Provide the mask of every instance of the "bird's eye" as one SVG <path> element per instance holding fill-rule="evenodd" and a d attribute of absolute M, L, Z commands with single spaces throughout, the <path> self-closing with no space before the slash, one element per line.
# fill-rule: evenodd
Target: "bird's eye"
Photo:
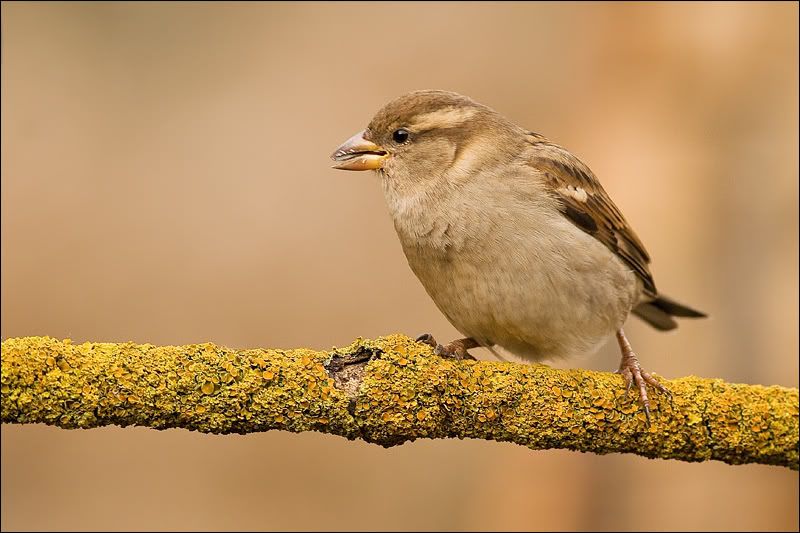
<path fill-rule="evenodd" d="M 392 135 L 393 140 L 398 144 L 402 144 L 407 142 L 409 138 L 409 132 L 402 128 L 401 128 L 394 131 Z"/>

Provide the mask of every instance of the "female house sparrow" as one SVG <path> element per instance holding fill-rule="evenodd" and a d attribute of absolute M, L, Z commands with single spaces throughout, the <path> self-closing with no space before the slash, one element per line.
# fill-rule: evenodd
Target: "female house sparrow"
<path fill-rule="evenodd" d="M 706 315 L 658 294 L 648 265 L 651 257 L 589 168 L 574 155 L 540 135 L 521 128 L 488 107 L 456 93 L 436 90 L 416 91 L 395 99 L 378 112 L 365 130 L 353 136 L 332 154 L 338 170 L 375 170 L 380 177 L 387 204 L 409 265 L 443 314 L 466 337 L 437 348 L 439 353 L 464 358 L 469 348 L 500 346 L 521 357 L 535 361 L 594 351 L 612 334 L 616 334 L 622 354 L 619 370 L 629 388 L 636 383 L 649 421 L 648 383 L 664 393 L 669 392 L 641 367 L 621 328 L 631 311 L 660 331 L 678 327 L 673 317 L 702 317 Z M 428 334 L 419 339 L 437 345 Z"/>

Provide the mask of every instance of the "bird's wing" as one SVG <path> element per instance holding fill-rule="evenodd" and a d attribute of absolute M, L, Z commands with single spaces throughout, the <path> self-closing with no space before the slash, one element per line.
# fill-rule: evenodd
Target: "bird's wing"
<path fill-rule="evenodd" d="M 644 246 L 589 168 L 576 157 L 562 147 L 551 143 L 539 135 L 530 133 L 530 141 L 532 145 L 531 155 L 527 159 L 527 164 L 542 173 L 551 192 L 560 203 L 562 213 L 574 224 L 600 241 L 629 266 L 643 282 L 645 294 L 655 297 L 657 292 L 652 275 L 649 269 L 650 258 Z"/>

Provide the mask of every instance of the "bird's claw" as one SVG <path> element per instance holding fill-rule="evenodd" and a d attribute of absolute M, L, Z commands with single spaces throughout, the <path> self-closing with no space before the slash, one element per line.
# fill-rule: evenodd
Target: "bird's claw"
<path fill-rule="evenodd" d="M 435 354 L 444 358 L 452 358 L 458 360 L 462 360 L 466 359 L 473 360 L 477 360 L 457 341 L 453 342 L 445 346 L 438 344 L 432 335 L 427 333 L 417 337 L 416 342 L 422 343 L 432 347 Z"/>
<path fill-rule="evenodd" d="M 651 424 L 650 407 L 650 403 L 647 392 L 647 385 L 653 387 L 657 393 L 664 394 L 670 398 L 672 397 L 672 393 L 649 373 L 642 371 L 640 364 L 633 353 L 630 357 L 625 357 L 616 373 L 620 374 L 623 378 L 626 384 L 626 397 L 635 383 L 639 392 L 639 399 L 643 407 L 648 428 Z"/>
<path fill-rule="evenodd" d="M 414 341 L 420 343 L 430 346 L 436 350 L 437 344 L 434 338 L 431 334 L 427 333 L 419 336 Z"/>

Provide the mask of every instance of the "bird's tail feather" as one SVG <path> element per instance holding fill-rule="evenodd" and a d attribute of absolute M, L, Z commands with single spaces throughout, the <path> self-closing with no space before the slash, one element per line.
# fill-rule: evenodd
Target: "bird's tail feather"
<path fill-rule="evenodd" d="M 673 329 L 677 327 L 677 323 L 672 317 L 702 318 L 707 316 L 706 314 L 695 310 L 677 302 L 663 295 L 659 295 L 653 301 L 642 303 L 633 309 L 633 313 L 657 329 L 664 331 Z"/>

